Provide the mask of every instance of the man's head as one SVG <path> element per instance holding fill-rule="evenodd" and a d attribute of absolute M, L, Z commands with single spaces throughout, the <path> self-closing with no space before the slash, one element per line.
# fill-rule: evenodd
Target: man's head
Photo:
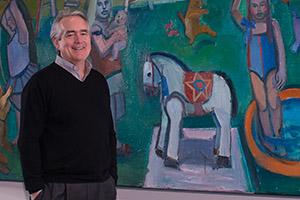
<path fill-rule="evenodd" d="M 250 0 L 249 5 L 249 10 L 252 19 L 258 22 L 261 21 L 265 21 L 269 13 L 269 4 L 268 0 Z"/>
<path fill-rule="evenodd" d="M 96 17 L 98 17 L 104 19 L 108 19 L 110 17 L 112 5 L 111 7 L 111 0 L 97 0 L 96 9 Z"/>
<path fill-rule="evenodd" d="M 90 52 L 91 48 L 91 43 L 90 30 L 87 18 L 83 13 L 79 11 L 75 11 L 71 12 L 66 9 L 58 14 L 56 18 L 53 23 L 50 34 L 51 39 L 60 56 L 70 62 L 76 65 L 76 64 L 84 62 L 88 56 Z"/>

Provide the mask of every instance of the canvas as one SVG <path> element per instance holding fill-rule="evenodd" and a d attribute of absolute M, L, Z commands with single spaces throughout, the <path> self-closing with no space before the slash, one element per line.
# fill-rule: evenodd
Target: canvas
<path fill-rule="evenodd" d="M 123 186 L 162 189 L 174 189 L 194 191 L 231 192 L 254 194 L 299 195 L 300 179 L 300 162 L 299 151 L 300 135 L 299 116 L 300 106 L 299 72 L 300 58 L 299 54 L 300 36 L 300 2 L 296 0 L 114 0 L 67 0 L 63 1 L 49 0 L 5 0 L 0 2 L 1 26 L 0 31 L 0 68 L 0 180 L 23 181 L 17 146 L 22 90 L 32 75 L 55 60 L 56 53 L 49 36 L 52 21 L 61 9 L 77 9 L 86 13 L 90 22 L 92 39 L 92 50 L 89 59 L 95 69 L 105 76 L 110 90 L 112 114 L 117 135 L 118 169 L 119 178 L 118 185 Z M 118 42 L 108 42 L 113 35 L 118 38 Z"/>

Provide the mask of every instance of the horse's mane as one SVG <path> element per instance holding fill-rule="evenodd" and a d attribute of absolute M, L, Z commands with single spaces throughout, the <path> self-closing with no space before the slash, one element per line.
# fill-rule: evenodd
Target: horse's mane
<path fill-rule="evenodd" d="M 172 60 L 178 64 L 182 69 L 182 70 L 187 71 L 192 71 L 189 67 L 174 55 L 164 52 L 154 52 L 149 55 L 151 56 L 163 56 L 168 58 Z"/>

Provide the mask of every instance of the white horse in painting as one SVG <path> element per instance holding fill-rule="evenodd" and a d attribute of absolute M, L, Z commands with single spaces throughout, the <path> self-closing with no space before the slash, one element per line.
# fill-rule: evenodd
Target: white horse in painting
<path fill-rule="evenodd" d="M 216 162 L 217 168 L 230 167 L 231 131 L 231 115 L 236 112 L 235 95 L 230 84 L 230 80 L 225 78 L 225 74 L 213 72 L 193 72 L 182 62 L 176 57 L 167 53 L 161 52 L 156 52 L 150 54 L 147 58 L 143 68 L 143 81 L 144 91 L 150 95 L 158 95 L 160 89 L 161 115 L 161 122 L 155 150 L 157 155 L 164 158 L 164 165 L 168 167 L 173 167 L 178 169 L 179 165 L 178 158 L 179 142 L 182 129 L 182 118 L 186 116 L 193 115 L 201 116 L 212 112 L 216 126 L 216 136 L 214 148 L 214 153 L 216 156 Z"/>

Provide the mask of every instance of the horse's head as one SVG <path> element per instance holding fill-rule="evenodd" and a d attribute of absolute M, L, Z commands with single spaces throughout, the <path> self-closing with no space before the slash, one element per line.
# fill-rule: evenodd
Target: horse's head
<path fill-rule="evenodd" d="M 154 64 L 149 57 L 148 59 L 147 57 L 145 64 L 144 62 L 143 71 L 143 80 L 144 92 L 148 95 L 154 96 L 159 94 L 159 87 L 160 77 L 158 72 L 157 69 Z"/>

